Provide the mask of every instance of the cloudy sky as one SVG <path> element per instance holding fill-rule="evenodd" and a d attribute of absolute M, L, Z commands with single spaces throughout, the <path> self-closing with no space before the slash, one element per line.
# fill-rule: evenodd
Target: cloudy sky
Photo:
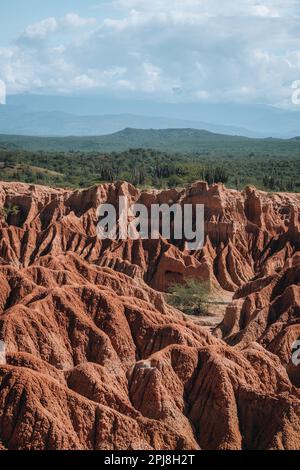
<path fill-rule="evenodd" d="M 287 107 L 291 102 L 291 85 L 294 80 L 300 80 L 300 1 L 292 0 L 238 0 L 98 0 L 1 0 L 0 52 L 0 78 L 6 83 L 8 94 L 29 92 L 47 94 L 99 94 L 175 102 L 197 101 L 202 102 L 264 103 Z"/>

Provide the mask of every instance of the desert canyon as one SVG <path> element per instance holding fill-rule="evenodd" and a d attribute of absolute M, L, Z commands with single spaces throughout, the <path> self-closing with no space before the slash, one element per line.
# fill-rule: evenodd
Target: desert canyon
<path fill-rule="evenodd" d="M 175 450 L 300 449 L 300 369 L 292 361 L 292 346 L 300 337 L 300 195 L 291 193 L 266 193 L 249 186 L 243 191 L 227 189 L 221 184 L 209 186 L 198 181 L 184 190 L 140 191 L 129 184 L 120 182 L 74 191 L 17 183 L 0 183 L 0 205 L 18 205 L 20 212 L 0 221 L 0 339 L 6 343 L 6 363 L 0 366 L 0 449 L 55 450 L 72 449 L 101 450 Z M 100 203 L 108 202 L 116 205 L 119 195 L 148 206 L 155 203 L 205 204 L 205 245 L 200 251 L 188 252 L 183 244 L 165 240 L 101 241 L 96 236 L 97 215 L 96 210 Z M 229 302 L 219 322 L 208 326 L 167 304 L 165 293 L 173 282 L 183 282 L 188 278 L 209 281 Z"/>

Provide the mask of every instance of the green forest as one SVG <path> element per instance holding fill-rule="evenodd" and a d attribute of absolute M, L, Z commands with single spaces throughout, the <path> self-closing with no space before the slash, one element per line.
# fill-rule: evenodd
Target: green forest
<path fill-rule="evenodd" d="M 174 131 L 153 131 L 152 142 L 144 138 L 149 135 L 147 131 L 135 131 L 132 135 L 132 139 L 128 139 L 128 130 L 118 134 L 115 150 L 104 151 L 100 145 L 98 150 L 89 150 L 90 141 L 85 145 L 86 137 L 81 142 L 79 149 L 77 144 L 69 148 L 66 143 L 60 151 L 46 139 L 46 145 L 42 138 L 28 138 L 9 136 L 0 136 L 0 180 L 5 181 L 16 181 L 71 188 L 82 188 L 105 182 L 112 182 L 118 180 L 125 180 L 141 188 L 165 188 L 182 187 L 196 180 L 204 180 L 211 184 L 217 182 L 225 183 L 227 187 L 242 189 L 248 185 L 254 185 L 258 188 L 268 191 L 283 191 L 300 192 L 300 139 L 285 140 L 267 139 L 250 139 L 213 134 L 203 131 L 191 131 L 188 137 L 186 130 L 178 130 Z M 121 146 L 120 134 L 124 135 Z M 60 142 L 69 140 L 62 138 Z M 153 144 L 146 148 L 146 144 Z M 27 139 L 31 139 L 29 145 Z"/>

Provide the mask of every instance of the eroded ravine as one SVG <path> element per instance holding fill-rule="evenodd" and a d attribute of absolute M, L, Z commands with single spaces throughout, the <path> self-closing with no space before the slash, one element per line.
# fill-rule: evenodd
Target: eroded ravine
<path fill-rule="evenodd" d="M 0 447 L 12 449 L 300 449 L 300 378 L 298 370 L 291 361 L 293 344 L 300 336 L 300 255 L 299 218 L 300 196 L 295 194 L 268 194 L 249 188 L 242 192 L 226 189 L 221 185 L 208 186 L 200 181 L 183 191 L 141 192 L 126 183 L 104 185 L 81 191 L 65 191 L 30 185 L 2 183 L 0 187 L 0 203 L 18 205 L 19 213 L 0 223 L 0 334 L 7 347 L 7 364 L 0 366 Z M 120 194 L 148 206 L 154 203 L 204 204 L 206 240 L 203 250 L 191 253 L 165 240 L 101 241 L 96 236 L 97 206 L 105 201 L 116 205 Z M 204 325 L 205 319 L 191 319 L 166 304 L 163 293 L 169 285 L 189 277 L 209 282 L 223 294 L 227 306 L 216 307 L 217 324 Z"/>

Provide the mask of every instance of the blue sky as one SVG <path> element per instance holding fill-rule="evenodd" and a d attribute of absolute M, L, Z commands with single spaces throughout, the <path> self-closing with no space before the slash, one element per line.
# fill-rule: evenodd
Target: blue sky
<path fill-rule="evenodd" d="M 212 102 L 263 103 L 284 106 L 290 106 L 291 87 L 292 81 L 300 79 L 300 2 L 296 0 L 241 0 L 237 1 L 229 0 L 70 0 L 1 0 L 0 52 L 0 77 L 6 84 L 9 94 L 29 93 L 78 95 L 93 94 L 174 102 Z"/>

